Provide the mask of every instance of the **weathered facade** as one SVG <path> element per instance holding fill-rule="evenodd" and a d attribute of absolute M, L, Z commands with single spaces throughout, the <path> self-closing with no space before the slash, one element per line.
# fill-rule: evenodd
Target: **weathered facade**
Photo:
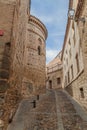
<path fill-rule="evenodd" d="M 26 41 L 26 31 L 29 15 L 29 0 L 0 0 L 0 30 L 3 31 L 3 35 L 1 36 L 0 37 L 0 88 L 1 98 L 3 105 L 1 103 L 1 109 L 2 113 L 1 115 L 1 119 L 3 119 L 5 124 L 5 130 L 10 120 L 9 119 L 12 114 L 12 112 L 14 113 L 21 99 L 21 91 L 23 76 L 24 68 L 23 70 L 24 48 Z"/>
<path fill-rule="evenodd" d="M 30 15 L 30 0 L 0 0 L 0 51 L 0 98 L 2 102 L 1 101 L 0 110 L 1 118 L 4 122 L 4 128 L 5 130 L 9 123 L 11 123 L 13 116 L 14 116 L 19 104 L 23 98 L 24 98 L 35 95 L 39 95 L 40 93 L 44 93 L 46 89 L 45 83 L 46 75 L 45 69 L 46 57 L 46 46 L 47 30 L 43 23 L 38 19 L 35 17 Z"/>
<path fill-rule="evenodd" d="M 46 69 L 46 88 L 49 89 L 56 89 L 60 88 L 58 89 L 62 88 L 62 79 L 63 77 L 62 73 L 63 75 L 62 71 L 62 67 L 61 56 L 61 51 L 51 62 L 47 64 Z"/>
<path fill-rule="evenodd" d="M 86 19 L 87 15 L 87 2 L 86 0 L 82 0 L 74 1 L 71 0 L 70 3 L 70 7 L 68 8 L 72 8 L 75 9 L 75 17 L 72 21 L 70 18 L 68 20 L 66 32 L 65 39 L 63 47 L 62 59 L 63 63 L 63 87 L 77 100 L 81 103 L 87 108 L 87 102 L 86 104 L 87 96 L 87 70 L 86 66 L 87 60 L 87 52 L 86 54 L 87 48 L 87 29 L 87 23 Z M 82 19 L 80 18 L 84 18 L 85 20 L 85 21 Z"/>
<path fill-rule="evenodd" d="M 24 57 L 24 70 L 22 86 L 22 95 L 25 97 L 35 95 L 37 95 L 45 92 L 46 89 L 45 84 L 46 74 L 45 69 L 46 65 L 45 67 L 46 61 L 46 44 L 47 32 L 46 28 L 42 22 L 38 19 L 35 17 L 31 15 L 30 15 L 27 27 L 27 40 L 25 48 Z"/>

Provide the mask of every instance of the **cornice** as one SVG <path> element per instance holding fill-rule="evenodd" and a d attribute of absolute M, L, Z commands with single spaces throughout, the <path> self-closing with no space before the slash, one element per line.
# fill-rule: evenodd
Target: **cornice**
<path fill-rule="evenodd" d="M 40 27 L 42 27 L 40 28 L 44 31 L 45 37 L 46 40 L 48 35 L 48 34 L 47 30 L 45 26 L 39 19 L 34 16 L 30 15 L 29 20 L 30 21 L 36 24 Z"/>

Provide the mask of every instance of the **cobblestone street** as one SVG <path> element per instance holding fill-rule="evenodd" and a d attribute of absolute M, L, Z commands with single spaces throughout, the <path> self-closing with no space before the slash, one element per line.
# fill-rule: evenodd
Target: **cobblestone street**
<path fill-rule="evenodd" d="M 62 90 L 47 90 L 47 93 L 42 95 L 40 95 L 40 99 L 38 101 L 37 99 L 36 108 L 33 108 L 33 105 L 28 100 L 24 101 L 23 101 L 18 110 L 11 125 L 9 126 L 8 130 L 87 130 L 87 115 L 83 109 L 82 109 L 78 103 L 77 103 L 67 95 L 67 93 Z"/>

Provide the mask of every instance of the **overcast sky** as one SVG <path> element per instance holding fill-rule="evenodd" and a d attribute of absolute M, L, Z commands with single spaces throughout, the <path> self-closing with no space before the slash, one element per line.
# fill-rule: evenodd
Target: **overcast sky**
<path fill-rule="evenodd" d="M 53 59 L 58 53 L 62 48 L 64 39 L 65 32 L 67 20 L 68 5 L 69 0 L 31 0 L 31 14 L 35 16 L 41 20 L 45 25 L 48 31 L 48 37 L 46 43 L 46 61 L 47 63 Z"/>

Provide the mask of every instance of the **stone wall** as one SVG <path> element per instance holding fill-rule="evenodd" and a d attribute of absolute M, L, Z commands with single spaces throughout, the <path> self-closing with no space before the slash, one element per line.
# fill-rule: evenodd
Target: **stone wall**
<path fill-rule="evenodd" d="M 83 72 L 77 79 L 74 83 L 73 85 L 74 87 L 74 92 L 72 92 L 76 94 L 74 96 L 82 105 L 83 103 L 83 106 L 87 108 L 87 102 L 86 104 L 87 100 L 87 20 L 86 20 L 87 14 L 87 10 L 86 5 L 87 7 L 87 1 L 85 0 L 83 6 L 81 15 L 78 17 L 84 17 L 86 21 L 85 22 L 86 23 L 84 23 L 80 21 L 78 23 L 79 30 L 80 34 L 81 40 L 82 53 L 83 57 L 84 71 Z M 81 87 L 83 89 L 81 92 Z M 78 94 L 75 93 L 78 92 Z M 77 85 L 74 85 L 75 84 Z"/>
<path fill-rule="evenodd" d="M 9 76 L 10 62 L 10 58 L 11 42 L 11 35 L 12 37 L 11 33 L 13 24 L 13 17 L 15 5 L 14 1 L 13 0 L 12 4 L 8 4 L 10 3 L 6 1 L 0 1 L 0 20 L 1 18 L 0 23 L 0 29 L 3 33 L 2 37 L 1 35 L 0 38 L 0 94 L 3 90 L 4 93 L 9 85 L 8 80 Z"/>
<path fill-rule="evenodd" d="M 46 28 L 40 20 L 33 16 L 30 16 L 29 21 L 27 27 L 27 40 L 25 48 L 24 59 L 24 74 L 22 88 L 22 93 L 24 96 L 24 97 L 40 94 L 44 92 L 45 92 L 45 78 L 46 74 L 45 70 L 46 58 L 46 44 L 47 32 Z"/>
<path fill-rule="evenodd" d="M 1 79 L 3 76 L 3 78 L 5 77 L 7 78 L 7 82 L 9 85 L 9 87 L 7 87 L 4 98 L 3 106 L 2 104 L 2 109 L 4 112 L 2 118 L 4 121 L 5 125 L 5 129 L 10 121 L 13 121 L 11 120 L 10 119 L 11 115 L 14 115 L 15 112 L 19 103 L 22 98 L 21 93 L 22 84 L 24 69 L 24 52 L 26 40 L 26 34 L 27 26 L 29 15 L 29 0 L 12 0 L 14 1 L 9 0 L 3 1 L 1 0 L 0 3 L 0 17 L 2 18 L 0 21 L 0 26 L 4 31 L 4 36 L 0 38 L 1 45 L 2 45 L 4 49 L 1 51 L 5 51 L 5 52 L 4 56 L 8 59 L 10 59 L 10 66 L 9 64 L 9 60 L 4 59 L 6 63 L 4 68 L 6 73 L 4 73 L 4 77 L 2 72 Z M 6 75 L 7 73 L 7 71 L 5 67 L 8 67 L 9 69 L 8 75 Z M 9 52 L 10 54 L 10 58 L 8 58 L 9 56 Z M 3 57 L 3 55 L 0 56 Z"/>
<path fill-rule="evenodd" d="M 63 52 L 60 52 L 52 61 L 47 64 L 46 69 L 46 88 L 49 89 L 58 89 L 62 88 L 63 73 L 62 66 L 61 57 L 61 53 Z"/>
<path fill-rule="evenodd" d="M 7 106 L 4 107 L 5 99 L 5 94 L 10 85 L 9 82 L 10 71 L 11 61 L 11 56 L 10 58 L 11 50 L 11 41 L 12 33 L 11 35 L 12 30 L 14 13 L 15 3 L 13 0 L 10 5 L 9 2 L 10 1 L 3 1 L 1 0 L 0 3 L 0 30 L 3 31 L 3 35 L 1 36 L 0 37 L 0 119 L 1 117 L 4 121 L 5 120 L 4 115 L 6 112 Z"/>
<path fill-rule="evenodd" d="M 87 14 L 87 7 L 86 9 L 87 5 L 87 1 L 85 0 L 83 3 L 82 7 L 80 8 L 82 9 L 78 8 L 76 9 L 80 9 L 76 11 L 81 13 L 78 14 L 80 14 L 77 19 L 80 18 L 84 17 L 86 21 L 85 20 L 85 22 L 80 21 L 76 21 L 78 27 L 80 40 L 79 44 L 80 50 L 81 53 L 82 51 L 82 58 L 81 62 L 79 58 L 79 65 L 81 65 L 83 61 L 83 68 L 79 74 L 78 72 L 78 74 L 69 84 L 65 86 L 65 89 L 82 105 L 87 109 L 87 20 L 86 20 Z M 80 7 L 80 6 L 81 5 L 77 6 Z M 77 31 L 76 29 L 75 32 Z M 73 61 L 74 63 L 74 58 Z"/>
<path fill-rule="evenodd" d="M 47 74 L 46 88 L 49 89 L 61 89 L 62 87 L 62 75 L 63 77 L 62 73 L 62 69 L 62 68 L 55 71 L 48 73 Z M 52 87 L 51 85 L 50 81 L 51 83 L 52 81 Z M 58 81 L 59 80 L 61 81 Z"/>

